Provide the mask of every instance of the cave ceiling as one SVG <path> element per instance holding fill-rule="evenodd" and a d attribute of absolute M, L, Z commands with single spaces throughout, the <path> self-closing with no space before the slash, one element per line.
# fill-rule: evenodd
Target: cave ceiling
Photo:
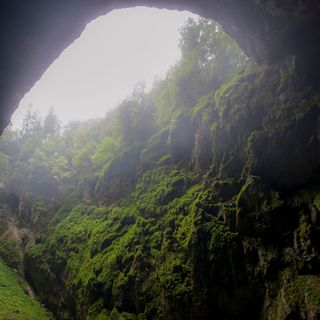
<path fill-rule="evenodd" d="M 144 5 L 152 7 L 191 11 L 207 18 L 211 18 L 219 22 L 227 33 L 233 37 L 248 55 L 261 64 L 271 64 L 275 63 L 288 54 L 294 54 L 309 65 L 314 64 L 313 70 L 318 70 L 316 66 L 320 51 L 319 37 L 320 23 L 320 2 L 316 0 L 216 0 L 177 0 L 167 1 L 155 0 L 141 1 L 137 0 L 129 1 L 89 0 L 2 0 L 0 6 L 1 25 L 0 32 L 1 45 L 0 58 L 1 71 L 0 76 L 0 132 L 7 125 L 12 114 L 22 98 L 64 49 L 80 36 L 87 23 L 98 17 L 114 9 Z"/>

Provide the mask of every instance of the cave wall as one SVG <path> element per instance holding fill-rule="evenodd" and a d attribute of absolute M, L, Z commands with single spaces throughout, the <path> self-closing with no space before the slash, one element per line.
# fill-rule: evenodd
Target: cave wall
<path fill-rule="evenodd" d="M 31 0 L 27 1 L 15 0 L 2 0 L 0 6 L 0 39 L 1 43 L 0 60 L 0 132 L 6 127 L 13 112 L 22 98 L 32 87 L 50 65 L 72 41 L 79 37 L 88 22 L 114 9 L 144 5 L 153 7 L 193 11 L 205 17 L 217 20 L 230 35 L 235 39 L 248 55 L 254 58 L 260 63 L 273 64 L 287 54 L 297 54 L 306 81 L 313 84 L 317 82 L 318 59 L 320 48 L 320 3 L 316 0 L 217 0 L 201 0 L 197 1 L 187 0 L 123 0 L 119 1 L 101 0 Z"/>

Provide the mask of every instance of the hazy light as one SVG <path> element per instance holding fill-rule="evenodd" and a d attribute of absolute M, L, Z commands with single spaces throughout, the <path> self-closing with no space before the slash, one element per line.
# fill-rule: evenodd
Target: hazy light
<path fill-rule="evenodd" d="M 131 92 L 137 82 L 145 81 L 147 89 L 151 87 L 155 76 L 163 77 L 169 68 L 176 62 L 179 57 L 178 43 L 179 39 L 179 29 L 192 14 L 188 12 L 171 11 L 140 7 L 136 8 L 116 10 L 91 22 L 80 37 L 62 53 L 60 57 L 51 65 L 42 77 L 22 100 L 12 119 L 13 127 L 19 127 L 30 103 L 43 117 L 52 105 L 63 124 L 73 120 L 85 120 L 91 118 L 104 116 L 107 111 L 113 108 Z"/>

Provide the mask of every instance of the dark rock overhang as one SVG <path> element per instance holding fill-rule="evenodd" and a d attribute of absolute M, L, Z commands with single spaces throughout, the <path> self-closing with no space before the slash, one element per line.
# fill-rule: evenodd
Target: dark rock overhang
<path fill-rule="evenodd" d="M 0 64 L 0 132 L 4 129 L 22 97 L 28 92 L 52 62 L 59 56 L 62 51 L 76 39 L 91 20 L 114 9 L 144 5 L 153 7 L 183 10 L 188 10 L 219 22 L 227 33 L 233 37 L 249 56 L 253 57 L 258 63 L 272 64 L 289 54 L 295 54 L 303 62 L 301 68 L 305 70 L 309 68 L 313 70 L 311 78 L 317 77 L 319 63 L 320 43 L 320 2 L 316 0 L 199 0 L 153 0 L 126 0 L 122 1 L 98 0 L 2 0 L 0 6 L 0 37 L 1 41 Z"/>

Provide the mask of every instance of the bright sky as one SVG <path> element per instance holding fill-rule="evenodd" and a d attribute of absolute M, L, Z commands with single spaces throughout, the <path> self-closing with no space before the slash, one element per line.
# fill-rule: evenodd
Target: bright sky
<path fill-rule="evenodd" d="M 67 48 L 61 55 L 48 69 L 42 77 L 21 101 L 19 107 L 12 118 L 13 127 L 19 127 L 30 103 L 34 110 L 38 110 L 42 117 L 46 114 L 49 108 L 53 106 L 57 115 L 64 124 L 73 120 L 82 120 L 104 116 L 106 111 L 118 105 L 133 89 L 135 84 L 141 81 L 145 81 L 147 90 L 151 88 L 155 76 L 164 77 L 169 68 L 179 59 L 180 53 L 178 48 L 179 36 L 179 29 L 192 14 L 185 11 L 181 12 L 138 7 L 138 8 L 115 10 L 89 23 L 80 38 Z"/>

